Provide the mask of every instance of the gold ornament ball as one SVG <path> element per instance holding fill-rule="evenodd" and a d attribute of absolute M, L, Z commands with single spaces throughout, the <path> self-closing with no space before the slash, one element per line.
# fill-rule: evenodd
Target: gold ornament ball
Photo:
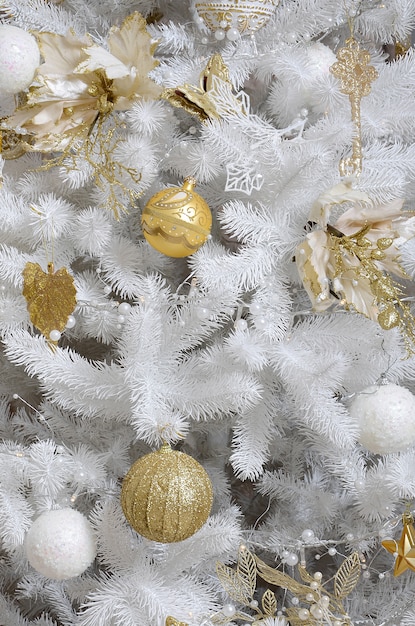
<path fill-rule="evenodd" d="M 196 180 L 190 177 L 185 179 L 181 188 L 175 187 L 162 190 L 154 195 L 147 203 L 142 214 L 142 228 L 144 236 L 151 246 L 165 255 L 177 258 L 189 256 L 199 249 L 206 241 L 210 233 L 212 218 L 210 210 L 204 199 L 192 189 L 196 184 Z"/>
<path fill-rule="evenodd" d="M 140 534 L 150 540 L 165 543 L 179 542 L 191 536 L 203 526 L 210 513 L 213 497 L 211 482 L 204 468 L 193 457 L 178 451 L 172 450 L 168 444 L 164 444 L 158 451 L 146 455 L 137 460 L 130 469 L 123 481 L 121 495 L 121 503 L 124 514 L 130 525 Z"/>

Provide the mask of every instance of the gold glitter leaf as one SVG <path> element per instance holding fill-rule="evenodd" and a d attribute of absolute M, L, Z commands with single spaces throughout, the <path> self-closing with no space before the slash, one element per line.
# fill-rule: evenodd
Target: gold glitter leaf
<path fill-rule="evenodd" d="M 267 589 L 263 595 L 262 600 L 262 605 L 263 611 L 266 616 L 272 617 L 276 614 L 277 606 L 276 599 L 274 594 L 271 590 Z"/>
<path fill-rule="evenodd" d="M 337 599 L 342 599 L 349 595 L 357 585 L 361 571 L 361 567 L 359 557 L 357 552 L 354 552 L 342 563 L 337 572 L 334 579 L 334 592 Z"/>
<path fill-rule="evenodd" d="M 48 273 L 44 272 L 39 264 L 28 262 L 23 271 L 24 284 L 22 293 L 26 300 L 31 321 L 36 328 L 49 340 L 50 332 L 54 330 L 63 331 L 66 325 L 69 316 L 73 311 L 76 305 L 76 291 L 73 278 L 68 272 L 66 268 L 61 268 L 55 272 L 52 262 L 48 264 Z"/>
<path fill-rule="evenodd" d="M 171 616 L 166 617 L 165 626 L 188 626 L 188 624 L 180 621 Z"/>
<path fill-rule="evenodd" d="M 380 326 L 385 330 L 389 330 L 400 325 L 400 318 L 399 313 L 393 305 L 390 304 L 378 314 L 377 320 Z"/>
<path fill-rule="evenodd" d="M 249 550 L 243 549 L 240 549 L 237 567 L 236 571 L 242 584 L 245 588 L 247 595 L 252 599 L 256 586 L 256 573 L 257 575 L 255 558 Z"/>
<path fill-rule="evenodd" d="M 250 601 L 250 597 L 246 592 L 246 588 L 245 584 L 234 570 L 218 561 L 216 567 L 216 571 L 221 584 L 230 597 L 241 604 L 248 605 Z"/>

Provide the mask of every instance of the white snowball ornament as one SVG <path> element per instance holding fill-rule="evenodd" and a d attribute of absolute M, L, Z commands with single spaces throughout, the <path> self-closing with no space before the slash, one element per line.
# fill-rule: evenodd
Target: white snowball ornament
<path fill-rule="evenodd" d="M 311 78 L 317 78 L 321 76 L 328 75 L 330 71 L 330 68 L 337 60 L 336 56 L 332 50 L 327 46 L 319 42 L 311 44 L 307 48 L 307 53 L 309 65 L 308 66 L 308 71 Z"/>
<path fill-rule="evenodd" d="M 82 574 L 94 560 L 96 555 L 96 543 L 93 530 L 88 520 L 79 512 L 70 508 L 51 510 L 40 515 L 35 521 L 27 533 L 25 541 L 26 554 L 29 562 L 37 572 L 51 579 L 65 580 Z"/>
<path fill-rule="evenodd" d="M 38 45 L 34 37 L 24 30 L 20 28 L 6 24 L 0 26 L 0 93 L 15 94 L 28 88 L 32 82 L 36 71 L 40 63 L 40 54 Z"/>
<path fill-rule="evenodd" d="M 407 389 L 395 384 L 374 385 L 367 388 L 357 395 L 349 407 L 349 414 L 356 419 L 360 428 L 359 442 L 368 450 L 376 454 L 384 454 L 402 452 L 415 444 L 415 396 Z"/>

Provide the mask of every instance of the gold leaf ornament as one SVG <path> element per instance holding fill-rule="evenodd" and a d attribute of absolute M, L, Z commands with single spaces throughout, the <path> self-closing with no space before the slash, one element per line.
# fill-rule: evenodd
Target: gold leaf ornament
<path fill-rule="evenodd" d="M 27 302 L 30 319 L 34 326 L 52 343 L 56 343 L 56 340 L 50 338 L 51 331 L 63 331 L 71 314 L 76 307 L 76 291 L 73 278 L 64 266 L 55 272 L 53 263 L 48 263 L 48 271 L 44 272 L 40 265 L 36 263 L 28 262 L 23 271 L 23 288 L 22 293 Z"/>
<path fill-rule="evenodd" d="M 341 564 L 334 578 L 334 593 L 337 599 L 343 599 L 349 595 L 356 586 L 360 578 L 361 568 L 360 560 L 357 552 L 354 552 Z"/>
<path fill-rule="evenodd" d="M 252 598 L 251 594 L 247 592 L 245 580 L 240 578 L 236 571 L 222 563 L 218 562 L 216 565 L 216 572 L 222 586 L 232 599 L 244 605 L 248 605 Z"/>
<path fill-rule="evenodd" d="M 289 591 L 299 599 L 302 606 L 286 607 L 285 617 L 292 626 L 316 626 L 324 615 L 324 623 L 332 623 L 338 619 L 345 626 L 350 624 L 350 619 L 341 601 L 350 594 L 357 584 L 360 574 L 360 563 L 357 551 L 345 559 L 334 576 L 333 591 L 327 589 L 328 582 L 323 584 L 321 573 L 313 575 L 308 572 L 302 564 L 297 567 L 302 583 L 278 568 L 271 567 L 244 547 L 240 551 L 236 567 L 230 567 L 218 562 L 216 568 L 219 580 L 224 589 L 233 600 L 245 606 L 248 611 L 255 611 L 257 615 L 239 612 L 232 615 L 232 620 L 242 619 L 246 622 L 252 622 L 254 626 L 259 626 L 278 619 L 276 598 L 272 590 L 268 588 L 262 593 L 261 604 L 251 602 L 257 591 L 256 585 L 259 578 L 262 591 L 263 581 Z M 220 614 L 211 618 L 214 624 L 225 624 L 230 623 Z M 304 610 L 307 606 L 306 617 L 304 617 Z"/>
<path fill-rule="evenodd" d="M 276 600 L 275 595 L 271 590 L 267 589 L 264 593 L 262 597 L 262 601 L 261 602 L 263 611 L 266 616 L 272 617 L 276 614 L 277 610 L 277 604 Z"/>
<path fill-rule="evenodd" d="M 242 547 L 239 552 L 239 556 L 237 566 L 237 574 L 240 580 L 245 587 L 247 595 L 252 598 L 256 587 L 256 564 L 255 559 L 251 552 Z"/>

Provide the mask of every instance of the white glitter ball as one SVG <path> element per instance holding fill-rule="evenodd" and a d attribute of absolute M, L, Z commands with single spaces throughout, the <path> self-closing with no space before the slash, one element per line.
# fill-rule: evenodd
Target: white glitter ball
<path fill-rule="evenodd" d="M 350 415 L 358 421 L 360 431 L 359 442 L 369 451 L 378 454 L 394 453 L 404 451 L 415 444 L 415 396 L 406 388 L 393 384 L 377 386 L 370 386 L 356 396 L 349 408 Z"/>
<path fill-rule="evenodd" d="M 307 53 L 309 60 L 309 72 L 312 78 L 317 78 L 321 76 L 329 74 L 331 67 L 337 59 L 333 51 L 327 46 L 318 42 L 307 47 Z"/>
<path fill-rule="evenodd" d="M 40 63 L 40 52 L 35 38 L 26 31 L 20 28 L 9 25 L 0 25 L 0 92 L 10 94 L 15 94 L 29 87 L 33 80 L 36 70 Z"/>
<path fill-rule="evenodd" d="M 96 554 L 96 541 L 91 525 L 84 515 L 70 507 L 65 509 L 53 510 L 44 513 L 37 518 L 27 533 L 25 541 L 26 554 L 30 564 L 40 573 L 49 578 L 59 580 L 63 580 L 79 575 L 85 571 L 95 558 Z"/>

